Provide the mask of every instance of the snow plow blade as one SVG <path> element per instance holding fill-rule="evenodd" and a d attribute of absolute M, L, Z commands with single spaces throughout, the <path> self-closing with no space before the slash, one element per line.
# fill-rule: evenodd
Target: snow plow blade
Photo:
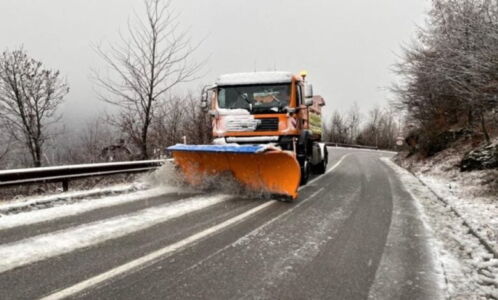
<path fill-rule="evenodd" d="M 193 185 L 201 183 L 204 178 L 214 175 L 230 172 L 238 181 L 252 189 L 257 190 L 262 190 L 274 194 L 289 196 L 294 199 L 298 196 L 297 192 L 300 182 L 300 166 L 293 153 L 262 145 L 182 145 L 179 144 L 166 149 L 172 152 L 176 165 L 180 168 L 188 182 Z"/>

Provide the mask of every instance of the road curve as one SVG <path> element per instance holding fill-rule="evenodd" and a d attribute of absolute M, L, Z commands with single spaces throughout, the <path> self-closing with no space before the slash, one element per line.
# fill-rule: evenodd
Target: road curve
<path fill-rule="evenodd" d="M 0 229 L 0 299 L 66 298 L 105 299 L 315 299 L 441 299 L 437 270 L 427 242 L 429 238 L 412 199 L 394 172 L 378 158 L 394 155 L 387 152 L 329 148 L 331 160 L 327 174 L 312 179 L 310 183 L 301 189 L 299 198 L 292 203 L 230 195 L 187 193 L 168 193 L 150 198 L 114 205 L 24 226 Z"/>

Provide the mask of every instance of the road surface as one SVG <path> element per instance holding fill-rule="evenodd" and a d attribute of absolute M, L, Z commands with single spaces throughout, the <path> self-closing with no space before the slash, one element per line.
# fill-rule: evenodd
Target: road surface
<path fill-rule="evenodd" d="M 428 237 L 412 199 L 392 170 L 379 159 L 393 153 L 337 148 L 330 148 L 330 160 L 327 174 L 315 178 L 306 186 L 301 188 L 298 200 L 289 203 L 232 195 L 173 192 L 148 198 L 73 212 L 67 215 L 56 214 L 38 219 L 44 210 L 0 217 L 0 299 L 66 298 L 89 299 L 374 299 L 436 299 L 441 297 L 434 260 L 427 242 Z M 20 226 L 8 218 L 24 218 L 27 222 Z"/>

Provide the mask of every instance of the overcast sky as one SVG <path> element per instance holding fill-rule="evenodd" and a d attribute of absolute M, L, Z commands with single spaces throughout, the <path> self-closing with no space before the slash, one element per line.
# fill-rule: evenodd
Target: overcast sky
<path fill-rule="evenodd" d="M 384 105 L 391 94 L 385 90 L 395 78 L 390 70 L 400 52 L 400 45 L 413 39 L 417 24 L 422 25 L 430 5 L 430 0 L 197 0 L 175 0 L 173 6 L 180 15 L 183 28 L 188 28 L 193 41 L 203 41 L 195 56 L 197 60 L 208 58 L 204 72 L 205 76 L 196 82 L 182 86 L 182 90 L 194 89 L 204 84 L 213 82 L 219 74 L 232 72 L 272 70 L 276 69 L 295 72 L 306 69 L 316 91 L 327 100 L 327 114 L 334 109 L 346 110 L 355 101 L 365 111 L 377 104 Z M 23 45 L 30 55 L 44 62 L 46 66 L 59 69 L 66 77 L 71 87 L 71 91 L 63 108 L 64 120 L 67 124 L 78 124 L 96 115 L 104 109 L 104 105 L 98 101 L 90 75 L 92 68 L 100 69 L 103 65 L 92 49 L 92 43 L 116 41 L 119 30 L 126 29 L 127 20 L 133 15 L 133 11 L 143 12 L 142 0 L 0 0 L 0 47 L 12 49 Z"/>

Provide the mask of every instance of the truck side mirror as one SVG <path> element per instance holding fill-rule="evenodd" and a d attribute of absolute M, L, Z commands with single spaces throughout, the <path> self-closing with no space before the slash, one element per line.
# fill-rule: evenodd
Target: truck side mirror
<path fill-rule="evenodd" d="M 311 84 L 306 83 L 304 91 L 305 93 L 304 98 L 305 96 L 305 101 L 304 101 L 306 106 L 311 106 L 313 103 L 313 88 Z"/>

